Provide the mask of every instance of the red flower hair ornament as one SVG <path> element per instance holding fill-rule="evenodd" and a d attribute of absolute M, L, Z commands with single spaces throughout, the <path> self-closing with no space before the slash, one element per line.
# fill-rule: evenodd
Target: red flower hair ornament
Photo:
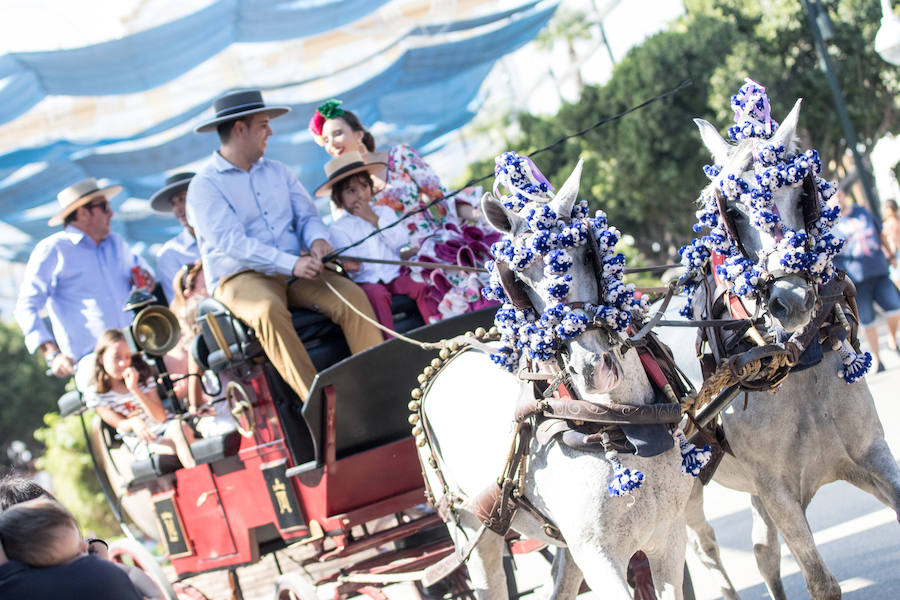
<path fill-rule="evenodd" d="M 322 130 L 324 123 L 328 120 L 336 118 L 345 114 L 344 110 L 340 108 L 342 101 L 335 99 L 329 99 L 318 107 L 308 123 L 308 130 L 312 133 L 315 140 L 320 146 L 324 146 L 324 141 L 322 137 Z"/>

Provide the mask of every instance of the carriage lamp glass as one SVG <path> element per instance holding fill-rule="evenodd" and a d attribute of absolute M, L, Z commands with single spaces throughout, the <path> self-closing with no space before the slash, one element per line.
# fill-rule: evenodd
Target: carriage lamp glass
<path fill-rule="evenodd" d="M 894 13 L 889 0 L 882 0 L 882 14 L 881 26 L 877 34 L 875 40 L 875 50 L 885 61 L 893 65 L 900 66 L 900 18 Z"/>

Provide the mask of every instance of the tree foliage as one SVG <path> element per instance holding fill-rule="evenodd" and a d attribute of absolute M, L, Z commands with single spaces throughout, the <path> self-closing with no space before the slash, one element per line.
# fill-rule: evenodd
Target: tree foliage
<path fill-rule="evenodd" d="M 9 442 L 15 439 L 25 442 L 36 456 L 38 448 L 32 432 L 43 424 L 43 414 L 57 409 L 56 400 L 64 392 L 65 382 L 45 374 L 47 367 L 39 356 L 29 354 L 25 346 L 23 335 L 17 326 L 0 321 L 0 397 L 0 443 L 4 449 Z M 0 456 L 0 461 L 6 461 L 5 450 Z"/>
<path fill-rule="evenodd" d="M 45 427 L 36 431 L 34 436 L 46 446 L 45 454 L 37 460 L 37 466 L 50 474 L 54 483 L 54 496 L 73 513 L 83 530 L 90 532 L 99 537 L 111 537 L 119 534 L 119 528 L 104 497 L 90 458 L 85 437 L 78 417 L 61 417 L 57 411 L 44 415 Z M 88 424 L 92 414 L 88 414 L 84 416 Z"/>
<path fill-rule="evenodd" d="M 505 146 L 526 154 L 679 85 L 686 78 L 693 84 L 675 95 L 534 156 L 535 162 L 555 185 L 561 185 L 580 155 L 586 162 L 580 193 L 608 214 L 611 223 L 634 236 L 641 252 L 658 260 L 670 259 L 675 249 L 692 236 L 694 203 L 706 181 L 701 167 L 711 161 L 691 120 L 704 117 L 724 131 L 732 122 L 730 99 L 748 76 L 768 88 L 774 119 L 783 119 L 797 98 L 804 98 L 799 129 L 803 146 L 818 149 L 828 169 L 833 169 L 847 148 L 801 3 L 794 0 L 685 0 L 686 13 L 668 28 L 631 49 L 604 86 L 587 86 L 577 102 L 563 105 L 554 117 L 521 114 Z M 833 25 L 834 35 L 827 45 L 860 142 L 869 145 L 892 127 L 895 117 L 895 97 L 900 88 L 893 68 L 874 53 L 874 38 L 880 23 L 879 3 L 861 0 L 823 1 Z M 469 176 L 479 176 L 492 170 L 492 160 L 470 165 Z"/>

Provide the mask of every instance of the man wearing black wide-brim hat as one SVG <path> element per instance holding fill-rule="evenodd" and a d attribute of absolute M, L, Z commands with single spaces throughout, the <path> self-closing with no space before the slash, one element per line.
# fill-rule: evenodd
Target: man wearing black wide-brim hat
<path fill-rule="evenodd" d="M 187 195 L 187 217 L 197 236 L 207 284 L 215 297 L 255 330 L 270 361 L 303 401 L 317 372 L 294 329 L 289 309 L 302 308 L 317 310 L 341 326 L 351 352 L 360 352 L 383 341 L 380 332 L 343 302 L 326 286 L 325 280 L 357 309 L 374 321 L 374 313 L 362 289 L 348 279 L 324 268 L 320 259 L 332 251 L 327 228 L 321 220 L 309 194 L 283 163 L 264 157 L 272 119 L 287 113 L 290 108 L 265 105 L 260 91 L 239 91 L 224 95 L 214 103 L 215 116 L 196 128 L 197 133 L 217 131 L 221 146 L 191 180 Z"/>
<path fill-rule="evenodd" d="M 151 196 L 150 201 L 151 208 L 156 212 L 173 214 L 183 228 L 176 236 L 166 242 L 157 254 L 156 268 L 157 274 L 167 298 L 171 302 L 174 298 L 173 279 L 183 266 L 192 264 L 200 258 L 199 247 L 192 227 L 188 224 L 186 214 L 186 195 L 188 186 L 194 175 L 193 171 L 174 174 L 167 178 L 163 187 Z"/>

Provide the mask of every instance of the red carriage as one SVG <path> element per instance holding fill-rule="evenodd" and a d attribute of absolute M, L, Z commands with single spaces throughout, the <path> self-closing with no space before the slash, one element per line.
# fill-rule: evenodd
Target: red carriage
<path fill-rule="evenodd" d="M 395 339 L 351 357 L 339 328 L 317 313 L 301 312 L 294 315 L 295 326 L 319 371 L 306 402 L 302 404 L 265 358 L 254 335 L 215 299 L 201 303 L 199 320 L 202 331 L 193 343 L 194 358 L 220 381 L 219 402 L 227 402 L 236 428 L 222 435 L 197 440 L 190 447 L 198 466 L 184 469 L 174 456 L 152 455 L 144 460 L 124 460 L 113 431 L 96 420 L 91 433 L 81 417 L 98 474 L 115 515 L 130 535 L 124 512 L 145 532 L 159 537 L 178 576 L 175 586 L 166 581 L 152 559 L 133 539 L 111 545 L 113 559 L 133 561 L 146 570 L 169 597 L 184 597 L 190 588 L 176 584 L 191 576 L 215 570 L 229 570 L 233 586 L 240 590 L 235 568 L 257 562 L 261 556 L 299 543 L 313 547 L 316 562 L 340 564 L 315 582 L 299 572 L 285 573 L 277 581 L 277 598 L 310 598 L 318 584 L 337 581 L 336 598 L 362 594 L 381 599 L 380 586 L 415 579 L 414 574 L 448 555 L 454 548 L 438 515 L 421 507 L 425 501 L 421 469 L 407 419 L 409 392 L 434 353 Z M 490 324 L 493 311 L 485 309 L 424 327 L 413 305 L 395 297 L 396 328 L 426 342 L 447 338 Z M 137 309 L 130 336 L 141 351 L 153 358 L 164 354 L 178 337 L 177 322 L 167 308 L 154 304 Z M 78 393 L 70 393 L 59 400 L 62 415 L 81 413 L 87 408 Z M 377 547 L 375 556 L 358 557 Z M 378 520 L 377 532 L 366 525 Z"/>

